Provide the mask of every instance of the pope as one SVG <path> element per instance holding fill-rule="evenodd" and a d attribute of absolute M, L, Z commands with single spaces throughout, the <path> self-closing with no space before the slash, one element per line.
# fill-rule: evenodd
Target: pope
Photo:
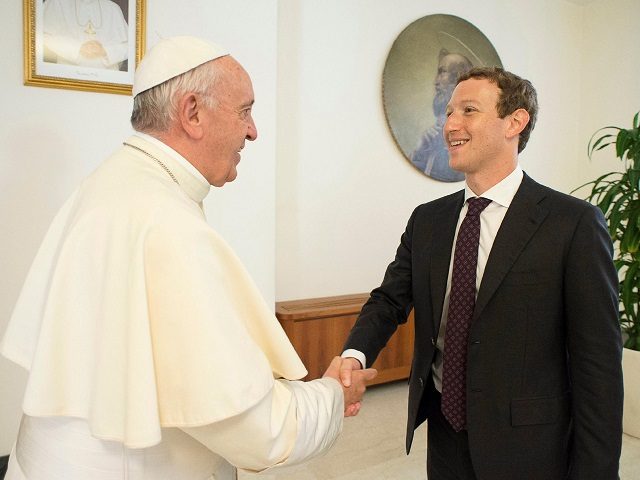
<path fill-rule="evenodd" d="M 19 434 L 9 460 L 8 480 L 63 478 L 67 480 L 166 479 L 234 479 L 238 468 L 254 471 L 301 462 L 330 448 L 342 428 L 343 416 L 357 414 L 367 381 L 375 376 L 375 370 L 355 372 L 353 385 L 345 389 L 338 380 L 340 360 L 335 358 L 323 378 L 308 382 L 295 381 L 307 375 L 303 364 L 234 252 L 206 221 L 202 203 L 212 186 L 220 187 L 236 178 L 241 149 L 258 135 L 252 115 L 254 96 L 251 80 L 241 65 L 221 47 L 193 37 L 174 37 L 160 41 L 143 59 L 134 77 L 132 125 L 137 132 L 80 184 L 54 219 L 31 268 L 0 347 L 1 353 L 29 371 Z"/>

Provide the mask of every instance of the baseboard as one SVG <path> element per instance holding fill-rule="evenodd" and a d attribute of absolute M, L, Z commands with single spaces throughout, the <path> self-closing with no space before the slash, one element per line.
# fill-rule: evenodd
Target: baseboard
<path fill-rule="evenodd" d="M 9 455 L 0 457 L 0 480 L 4 479 L 7 470 Z"/>

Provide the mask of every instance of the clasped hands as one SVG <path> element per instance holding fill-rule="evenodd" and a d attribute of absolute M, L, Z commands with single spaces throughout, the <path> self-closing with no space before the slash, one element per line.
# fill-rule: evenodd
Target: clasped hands
<path fill-rule="evenodd" d="M 344 394 L 344 416 L 346 417 L 358 415 L 361 405 L 361 401 L 366 389 L 366 382 L 374 379 L 377 375 L 377 370 L 371 368 L 363 369 L 359 361 L 354 358 L 335 357 L 322 377 L 330 377 L 335 379 L 341 383 Z"/>
<path fill-rule="evenodd" d="M 96 40 L 91 40 L 82 44 L 79 54 L 83 57 L 91 59 L 107 57 L 107 53 L 102 44 Z"/>

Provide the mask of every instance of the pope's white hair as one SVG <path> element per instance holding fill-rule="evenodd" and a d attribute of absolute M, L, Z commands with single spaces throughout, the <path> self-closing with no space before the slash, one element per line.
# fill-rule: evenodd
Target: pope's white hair
<path fill-rule="evenodd" d="M 207 107 L 213 108 L 216 104 L 214 85 L 221 72 L 215 61 L 209 61 L 197 67 L 136 95 L 131 116 L 131 124 L 135 130 L 146 133 L 160 133 L 168 131 L 177 117 L 178 101 L 186 93 L 197 93 Z"/>

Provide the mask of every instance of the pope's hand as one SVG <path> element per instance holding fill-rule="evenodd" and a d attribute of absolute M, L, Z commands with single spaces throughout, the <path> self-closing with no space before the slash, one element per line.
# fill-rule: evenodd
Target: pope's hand
<path fill-rule="evenodd" d="M 80 48 L 80 55 L 86 58 L 99 58 L 106 57 L 107 53 L 101 43 L 95 40 L 91 40 L 84 43 Z"/>
<path fill-rule="evenodd" d="M 361 401 L 366 389 L 366 382 L 375 378 L 377 374 L 377 370 L 373 369 L 362 369 L 360 364 L 356 359 L 348 358 L 334 357 L 329 367 L 323 376 L 334 378 L 340 382 L 343 387 L 345 408 L 344 413 L 345 417 L 358 415 L 361 405 Z M 347 383 L 345 383 L 346 376 L 348 379 Z"/>

